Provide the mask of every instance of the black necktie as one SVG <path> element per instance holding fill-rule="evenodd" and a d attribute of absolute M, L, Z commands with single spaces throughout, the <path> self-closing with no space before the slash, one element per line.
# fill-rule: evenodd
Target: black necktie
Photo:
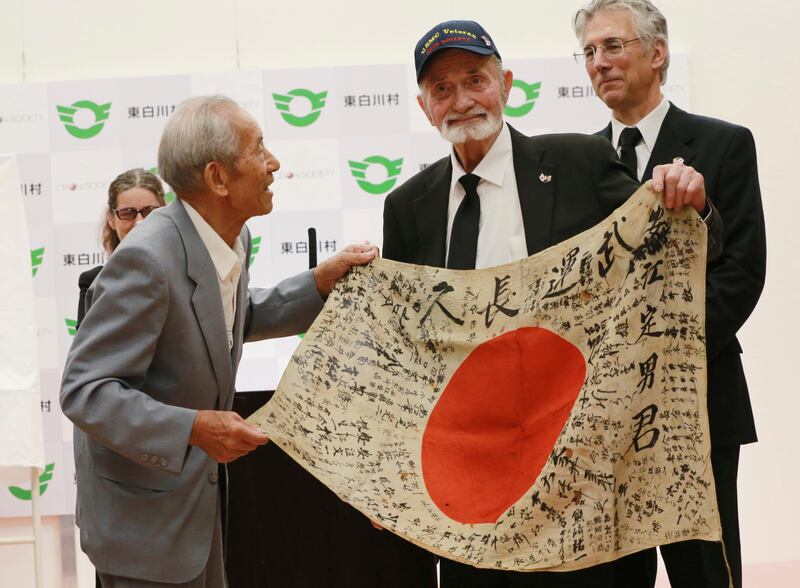
<path fill-rule="evenodd" d="M 622 132 L 619 139 L 620 155 L 620 160 L 633 172 L 634 176 L 638 178 L 637 158 L 635 148 L 642 138 L 641 134 L 637 127 L 626 127 Z"/>
<path fill-rule="evenodd" d="M 473 174 L 466 174 L 459 179 L 466 193 L 456 213 L 451 231 L 447 264 L 447 268 L 454 269 L 475 269 L 480 213 L 480 200 L 476 189 L 481 177 Z"/>

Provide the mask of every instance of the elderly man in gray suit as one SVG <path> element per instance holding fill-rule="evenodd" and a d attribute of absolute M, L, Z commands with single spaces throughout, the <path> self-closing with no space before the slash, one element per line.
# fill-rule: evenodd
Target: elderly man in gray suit
<path fill-rule="evenodd" d="M 159 150 L 159 170 L 178 196 L 174 203 L 149 215 L 124 241 L 102 270 L 87 298 L 88 311 L 67 358 L 60 395 L 63 413 L 75 423 L 74 441 L 78 491 L 77 512 L 82 547 L 96 567 L 103 587 L 226 587 L 222 555 L 218 463 L 229 462 L 268 442 L 267 436 L 230 411 L 243 342 L 300 333 L 307 329 L 334 285 L 352 265 L 368 263 L 378 252 L 368 245 L 351 246 L 314 269 L 284 281 L 272 289 L 247 289 L 250 237 L 244 221 L 271 212 L 273 174 L 280 164 L 264 145 L 260 127 L 242 108 L 226 97 L 191 98 L 178 107 L 164 129 Z"/>

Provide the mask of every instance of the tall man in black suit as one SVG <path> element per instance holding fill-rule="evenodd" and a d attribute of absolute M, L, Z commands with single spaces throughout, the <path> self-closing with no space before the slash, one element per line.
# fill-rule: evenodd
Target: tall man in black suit
<path fill-rule="evenodd" d="M 642 182 L 652 178 L 654 167 L 678 157 L 704 174 L 708 196 L 720 213 L 726 231 L 721 255 L 708 266 L 706 331 L 708 359 L 708 408 L 712 447 L 712 461 L 726 553 L 736 588 L 741 587 L 741 561 L 736 486 L 740 445 L 757 441 L 754 422 L 740 356 L 741 350 L 736 334 L 755 307 L 763 286 L 766 262 L 765 232 L 753 137 L 748 129 L 719 120 L 690 114 L 669 103 L 661 93 L 669 63 L 667 23 L 660 11 L 647 0 L 595 0 L 575 15 L 575 31 L 583 48 L 582 55 L 596 93 L 612 111 L 612 122 L 598 134 L 611 141 Z M 728 586 L 728 576 L 721 545 L 709 542 L 685 541 L 660 548 L 673 588 Z M 656 571 L 655 549 L 639 556 L 649 559 L 647 578 L 642 578 L 638 586 L 654 586 Z"/>
<path fill-rule="evenodd" d="M 421 38 L 415 50 L 415 63 L 420 92 L 418 102 L 433 126 L 454 146 L 450 155 L 426 168 L 387 196 L 384 209 L 384 257 L 401 261 L 457 269 L 486 268 L 529 256 L 597 224 L 639 188 L 606 140 L 599 137 L 572 135 L 525 137 L 504 123 L 501 115 L 513 80 L 512 73 L 503 69 L 500 56 L 490 36 L 477 22 L 451 21 L 437 25 Z M 517 573 L 480 569 L 448 560 L 441 560 L 441 588 L 550 587 L 618 587 L 610 564 L 570 573 Z M 666 207 L 680 209 L 687 204 L 704 211 L 706 205 L 703 176 L 681 162 L 654 168 L 653 181 L 656 190 L 664 189 Z M 720 224 L 713 207 L 708 214 L 710 243 L 718 243 Z"/>

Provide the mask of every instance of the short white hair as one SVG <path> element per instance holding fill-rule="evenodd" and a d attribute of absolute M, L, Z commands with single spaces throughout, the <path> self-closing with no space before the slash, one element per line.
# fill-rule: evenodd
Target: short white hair
<path fill-rule="evenodd" d="M 223 95 L 191 97 L 181 103 L 167 122 L 161 137 L 158 153 L 158 173 L 173 189 L 177 195 L 189 194 L 202 189 L 204 185 L 203 173 L 207 163 L 215 161 L 234 171 L 240 151 L 240 136 L 231 119 L 230 113 L 241 107 L 236 102 Z"/>

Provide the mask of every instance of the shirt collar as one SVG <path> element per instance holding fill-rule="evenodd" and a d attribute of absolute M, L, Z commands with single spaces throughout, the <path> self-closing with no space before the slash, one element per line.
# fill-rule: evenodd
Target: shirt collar
<path fill-rule="evenodd" d="M 486 154 L 472 173 L 479 176 L 483 180 L 487 181 L 499 187 L 503 186 L 503 182 L 509 162 L 512 156 L 512 147 L 510 131 L 507 124 L 503 123 L 500 133 Z M 453 171 L 451 181 L 451 187 L 466 173 L 458 161 L 454 148 L 451 148 L 451 159 Z"/>
<path fill-rule="evenodd" d="M 242 266 L 245 255 L 240 237 L 236 237 L 232 250 L 218 234 L 196 210 L 184 200 L 181 200 L 191 220 L 208 251 L 220 280 L 224 281 L 229 278 L 234 271 Z"/>
<path fill-rule="evenodd" d="M 669 109 L 669 103 L 666 97 L 662 97 L 661 102 L 649 113 L 634 125 L 638 128 L 642 136 L 642 140 L 650 152 L 652 152 L 660 130 L 660 128 Z M 621 131 L 628 126 L 618 120 L 612 116 L 611 122 L 612 128 L 612 143 L 617 149 Z"/>

